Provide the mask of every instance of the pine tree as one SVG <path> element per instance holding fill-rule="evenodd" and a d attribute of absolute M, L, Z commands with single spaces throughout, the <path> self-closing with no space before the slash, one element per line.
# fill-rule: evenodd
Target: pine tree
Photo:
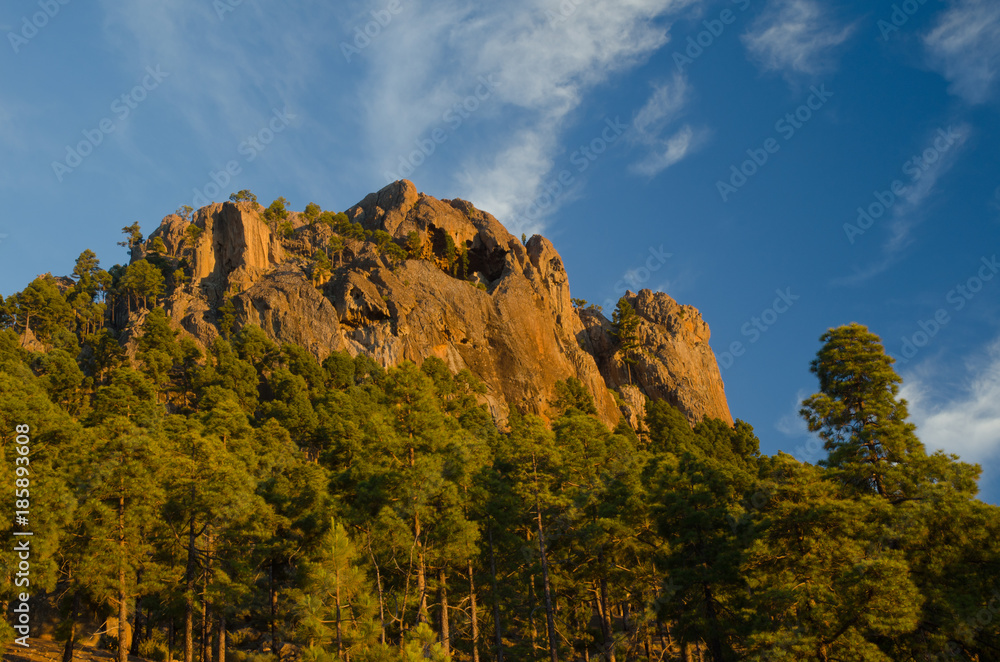
<path fill-rule="evenodd" d="M 122 233 L 126 235 L 126 240 L 117 243 L 118 245 L 127 248 L 130 256 L 133 256 L 135 249 L 141 245 L 143 241 L 143 237 L 139 223 L 133 223 L 132 225 L 122 228 Z"/>
<path fill-rule="evenodd" d="M 158 437 L 136 426 L 127 417 L 113 416 L 104 419 L 98 431 L 98 445 L 91 465 L 93 473 L 88 481 L 89 492 L 85 518 L 94 526 L 90 535 L 91 546 L 89 567 L 94 570 L 100 567 L 96 589 L 105 602 L 115 606 L 117 615 L 118 662 L 127 662 L 126 631 L 130 606 L 138 597 L 138 577 L 150 556 L 151 522 L 155 522 L 162 491 L 155 469 L 160 462 Z"/>
<path fill-rule="evenodd" d="M 916 585 L 904 551 L 872 545 L 893 507 L 874 492 L 851 499 L 842 498 L 834 481 L 826 480 L 820 468 L 800 464 L 786 454 L 769 460 L 769 479 L 760 487 L 767 495 L 753 514 L 736 530 L 753 535 L 740 571 L 747 584 L 747 658 L 756 660 L 915 659 L 907 655 L 891 655 L 887 649 L 893 640 L 916 629 L 924 598 Z"/>
<path fill-rule="evenodd" d="M 37 338 L 43 341 L 49 340 L 58 328 L 70 328 L 74 314 L 72 309 L 50 275 L 46 274 L 33 280 L 28 287 L 14 296 L 15 326 L 26 338 L 29 329 L 33 332 Z"/>
<path fill-rule="evenodd" d="M 135 300 L 137 307 L 141 302 L 142 308 L 149 309 L 151 300 L 154 305 L 163 291 L 165 280 L 160 270 L 146 260 L 139 260 L 127 267 L 119 282 L 119 289 L 127 298 L 130 313 L 131 311 L 131 302 Z"/>
<path fill-rule="evenodd" d="M 315 203 L 311 202 L 306 205 L 302 215 L 306 218 L 310 225 L 314 225 L 318 220 L 323 210 Z"/>
<path fill-rule="evenodd" d="M 824 344 L 809 369 L 819 378 L 820 392 L 804 400 L 801 413 L 808 423 L 810 431 L 818 433 L 830 455 L 822 464 L 838 471 L 846 481 L 862 490 L 873 490 L 886 499 L 895 501 L 913 496 L 914 484 L 907 477 L 907 465 L 925 458 L 923 445 L 916 436 L 914 425 L 906 421 L 908 414 L 905 400 L 898 399 L 899 385 L 902 380 L 891 367 L 895 359 L 886 355 L 880 339 L 865 327 L 856 323 L 830 330 L 819 338 Z"/>
<path fill-rule="evenodd" d="M 623 361 L 627 367 L 630 385 L 632 383 L 631 370 L 631 365 L 636 362 L 635 355 L 640 349 L 639 332 L 640 319 L 626 298 L 622 297 L 618 302 L 612 318 L 612 335 L 617 340 Z"/>
<path fill-rule="evenodd" d="M 250 202 L 255 208 L 257 204 L 257 197 L 250 190 L 244 189 L 230 195 L 229 200 L 236 203 L 243 202 Z"/>

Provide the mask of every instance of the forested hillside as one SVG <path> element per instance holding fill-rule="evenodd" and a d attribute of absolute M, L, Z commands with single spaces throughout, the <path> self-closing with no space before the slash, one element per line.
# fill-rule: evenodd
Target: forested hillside
<path fill-rule="evenodd" d="M 320 361 L 302 346 L 275 343 L 253 323 L 234 327 L 233 311 L 220 308 L 219 335 L 206 351 L 172 326 L 161 305 L 162 282 L 185 275 L 142 260 L 104 271 L 88 250 L 67 278 L 40 277 L 0 305 L 0 481 L 13 517 L 16 487 L 30 491 L 27 522 L 8 522 L 5 538 L 31 530 L 30 586 L 14 584 L 20 561 L 8 543 L 3 558 L 4 643 L 16 650 L 13 610 L 22 591 L 30 592 L 32 637 L 47 626 L 65 646 L 67 662 L 85 623 L 112 618 L 103 645 L 156 660 L 224 662 L 431 660 L 1000 660 L 1000 510 L 975 499 L 979 468 L 940 453 L 927 455 L 898 396 L 899 380 L 878 338 L 857 324 L 826 332 L 813 367 L 820 391 L 804 403 L 803 414 L 830 454 L 818 467 L 785 455 L 763 456 L 751 425 L 706 418 L 695 425 L 664 400 L 649 400 L 643 421 L 610 429 L 599 418 L 592 393 L 575 377 L 558 382 L 549 422 L 511 406 L 507 424 L 498 426 L 483 397 L 486 388 L 469 371 L 454 373 L 438 358 L 384 368 L 363 354 L 332 353 Z M 126 320 L 111 313 L 127 302 Z"/>

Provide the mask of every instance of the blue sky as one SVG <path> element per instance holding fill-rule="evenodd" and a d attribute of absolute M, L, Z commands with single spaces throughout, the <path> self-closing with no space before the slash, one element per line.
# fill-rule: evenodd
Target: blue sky
<path fill-rule="evenodd" d="M 501 3 L 413 0 L 278 3 L 253 0 L 177 0 L 167 3 L 60 0 L 15 0 L 0 8 L 0 196 L 0 294 L 16 292 L 40 272 L 67 273 L 83 248 L 96 250 L 105 267 L 125 260 L 119 229 L 137 220 L 147 232 L 179 206 L 249 188 L 265 203 L 282 194 L 299 210 L 310 200 L 339 211 L 403 175 L 431 196 L 465 198 L 500 218 L 514 232 L 542 232 L 553 240 L 567 264 L 574 296 L 611 303 L 627 289 L 656 288 L 700 309 L 710 325 L 733 415 L 753 423 L 768 453 L 781 449 L 811 461 L 819 457 L 796 413 L 800 399 L 818 388 L 808 368 L 826 328 L 857 320 L 879 334 L 898 363 L 914 420 L 925 443 L 984 465 L 983 499 L 1000 501 L 1000 278 L 996 277 L 1000 212 L 1000 123 L 997 119 L 1000 69 L 1000 4 L 990 0 L 823 2 L 819 0 L 508 0 Z"/>

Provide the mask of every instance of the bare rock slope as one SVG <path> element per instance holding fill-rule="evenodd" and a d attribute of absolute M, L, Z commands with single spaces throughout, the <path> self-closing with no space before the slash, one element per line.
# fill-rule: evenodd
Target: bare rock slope
<path fill-rule="evenodd" d="M 536 235 L 523 244 L 490 215 L 461 200 L 439 200 L 419 192 L 405 179 L 370 195 L 345 213 L 355 232 L 335 232 L 336 223 L 310 221 L 293 212 L 286 221 L 268 227 L 255 204 L 229 202 L 201 208 L 191 222 L 169 215 L 132 259 L 142 258 L 156 237 L 161 238 L 169 256 L 191 277 L 169 293 L 166 308 L 174 323 L 207 347 L 219 333 L 219 306 L 229 298 L 234 305 L 237 328 L 245 324 L 258 324 L 274 341 L 301 344 L 321 359 L 335 350 L 366 354 L 385 366 L 439 356 L 452 370 L 468 369 L 487 385 L 486 399 L 496 420 L 504 422 L 511 407 L 547 416 L 557 382 L 575 376 L 593 393 L 601 420 L 613 426 L 624 413 L 634 423 L 641 414 L 641 394 L 670 401 L 695 422 L 705 415 L 731 421 L 718 368 L 708 344 L 709 330 L 695 308 L 678 304 L 664 294 L 645 291 L 627 295 L 641 318 L 642 350 L 629 375 L 609 331 L 611 323 L 596 311 L 574 309 L 562 259 L 548 240 Z M 329 269 L 318 265 L 318 251 L 329 256 Z"/>

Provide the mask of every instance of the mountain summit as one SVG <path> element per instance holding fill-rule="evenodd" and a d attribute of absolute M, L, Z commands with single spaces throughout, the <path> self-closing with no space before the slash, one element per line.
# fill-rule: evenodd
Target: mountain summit
<path fill-rule="evenodd" d="M 343 213 L 289 212 L 274 206 L 265 210 L 252 201 L 217 203 L 199 209 L 187 220 L 177 215 L 167 216 L 145 242 L 133 248 L 132 262 L 153 256 L 173 262 L 184 276 L 169 284 L 164 307 L 173 322 L 207 347 L 223 329 L 234 331 L 247 324 L 259 325 L 273 340 L 301 345 L 321 359 L 336 350 L 367 355 L 384 366 L 439 357 L 455 372 L 466 368 L 486 384 L 485 398 L 496 421 L 504 422 L 511 407 L 548 417 L 558 381 L 576 377 L 593 395 L 600 419 L 612 426 L 624 415 L 635 425 L 642 418 L 645 397 L 668 400 L 694 422 L 708 416 L 732 423 L 717 363 L 709 345 L 709 328 L 694 307 L 678 305 L 669 295 L 644 290 L 624 296 L 635 312 L 635 336 L 639 344 L 627 366 L 609 320 L 595 307 L 574 307 L 562 260 L 550 241 L 536 234 L 523 244 L 490 215 L 463 200 L 439 200 L 418 192 L 411 182 L 402 179 L 370 195 Z"/>

